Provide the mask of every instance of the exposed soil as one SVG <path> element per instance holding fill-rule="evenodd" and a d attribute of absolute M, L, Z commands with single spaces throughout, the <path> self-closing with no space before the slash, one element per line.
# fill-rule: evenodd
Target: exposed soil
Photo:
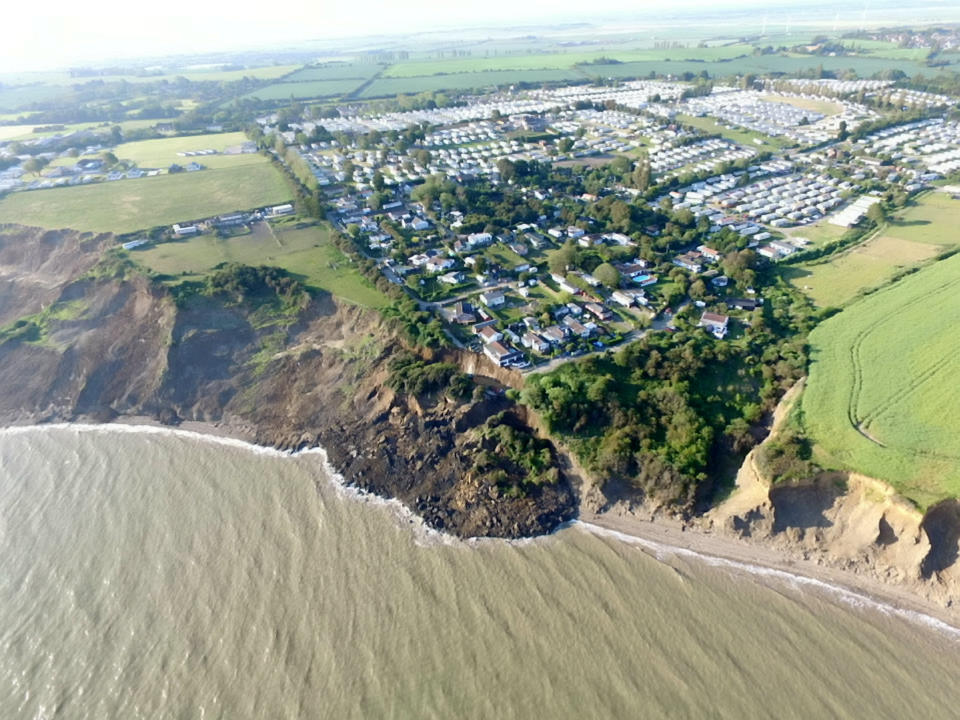
<path fill-rule="evenodd" d="M 0 341 L 0 425 L 83 420 L 103 421 L 146 415 L 171 426 L 186 421 L 214 422 L 228 433 L 285 450 L 321 444 L 345 481 L 381 495 L 399 499 L 434 527 L 462 536 L 520 537 L 548 533 L 577 514 L 577 495 L 566 473 L 557 484 L 531 488 L 525 497 L 505 497 L 498 488 L 475 478 L 471 471 L 471 430 L 505 407 L 502 397 L 487 398 L 477 403 L 398 396 L 384 385 L 390 361 L 400 347 L 376 313 L 336 302 L 329 296 L 316 297 L 289 328 L 265 327 L 253 317 L 254 307 L 232 304 L 228 298 L 197 297 L 178 307 L 168 290 L 146 276 L 135 275 L 124 280 L 93 280 L 80 277 L 94 265 L 110 238 L 65 232 L 53 233 L 8 227 L 0 231 L 0 290 L 4 325 L 62 300 L 82 309 L 48 322 L 42 339 Z M 499 385 L 498 371 L 476 358 L 472 368 L 489 385 Z M 269 339 L 272 354 L 264 359 L 262 349 Z"/>

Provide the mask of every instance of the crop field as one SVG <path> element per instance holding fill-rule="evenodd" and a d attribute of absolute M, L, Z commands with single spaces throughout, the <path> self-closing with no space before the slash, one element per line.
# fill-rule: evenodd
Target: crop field
<path fill-rule="evenodd" d="M 259 162 L 236 167 L 70 187 L 12 193 L 0 201 L 0 221 L 55 229 L 68 228 L 84 231 L 111 232 L 122 233 L 289 201 L 292 194 L 283 177 L 264 157 Z"/>
<path fill-rule="evenodd" d="M 358 272 L 350 259 L 330 242 L 330 227 L 324 224 L 301 226 L 297 223 L 279 223 L 275 227 L 263 222 L 256 225 L 250 234 L 226 238 L 207 235 L 155 244 L 130 251 L 133 259 L 158 273 L 184 279 L 197 279 L 221 262 L 236 262 L 252 265 L 267 265 L 285 268 L 311 288 L 325 290 L 355 304 L 377 308 L 387 305 L 389 300 Z"/>
<path fill-rule="evenodd" d="M 382 65 L 370 63 L 333 63 L 324 65 L 304 68 L 284 78 L 285 82 L 299 82 L 346 79 L 369 79 L 382 69 Z"/>
<path fill-rule="evenodd" d="M 515 70 L 470 72 L 453 74 L 397 78 L 378 78 L 360 93 L 361 98 L 372 98 L 427 91 L 480 89 L 491 86 L 503 86 L 521 82 L 554 82 L 586 79 L 583 75 L 573 70 L 548 69 L 544 70 Z"/>
<path fill-rule="evenodd" d="M 210 149 L 222 152 L 226 149 L 239 146 L 248 140 L 245 134 L 240 132 L 189 136 L 183 136 L 124 143 L 115 148 L 114 153 L 120 160 L 129 160 L 144 168 L 166 168 L 175 163 L 183 165 L 195 161 L 210 168 L 232 167 L 263 162 L 264 158 L 256 153 L 229 155 L 181 156 L 177 153 Z"/>
<path fill-rule="evenodd" d="M 686 72 L 698 73 L 705 71 L 715 78 L 749 73 L 764 74 L 773 72 L 794 73 L 823 66 L 824 70 L 835 71 L 854 69 L 860 78 L 868 78 L 877 73 L 898 69 L 909 75 L 930 74 L 930 68 L 919 62 L 875 57 L 849 57 L 768 55 L 740 57 L 731 60 L 710 62 L 677 60 L 650 61 L 586 66 L 582 68 L 590 77 L 643 78 L 651 73 L 679 75 Z"/>
<path fill-rule="evenodd" d="M 242 97 L 253 98 L 266 101 L 280 100 L 320 98 L 338 96 L 351 92 L 365 82 L 365 78 L 317 80 L 304 82 L 280 82 L 246 94 Z"/>
<path fill-rule="evenodd" d="M 960 399 L 960 386 L 954 381 L 960 369 L 960 354 L 956 350 L 956 319 L 960 313 L 960 255 L 953 256 L 919 271 L 855 303 L 817 327 L 810 336 L 812 362 L 808 383 L 801 401 L 803 426 L 815 445 L 814 459 L 824 466 L 856 470 L 889 482 L 903 495 L 924 508 L 944 498 L 960 495 L 960 415 L 955 411 Z"/>
<path fill-rule="evenodd" d="M 617 48 L 593 50 L 586 52 L 536 52 L 508 55 L 483 56 L 401 62 L 391 66 L 384 73 L 384 77 L 413 77 L 438 74 L 452 74 L 466 72 L 549 69 L 568 69 L 578 64 L 592 62 L 598 59 L 607 58 L 622 62 L 657 61 L 668 59 L 710 61 L 724 60 L 751 54 L 753 47 L 745 44 L 727 46 L 662 49 L 629 49 Z"/>
<path fill-rule="evenodd" d="M 879 286 L 891 279 L 899 271 L 935 256 L 942 248 L 929 244 L 879 235 L 848 251 L 819 263 L 810 263 L 784 268 L 784 275 L 791 283 L 809 295 L 818 307 L 840 307 L 850 301 L 862 290 Z"/>

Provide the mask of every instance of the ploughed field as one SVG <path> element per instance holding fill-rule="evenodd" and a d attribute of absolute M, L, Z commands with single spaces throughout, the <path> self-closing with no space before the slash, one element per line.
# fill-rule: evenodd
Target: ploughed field
<path fill-rule="evenodd" d="M 927 267 L 854 303 L 816 328 L 810 336 L 812 362 L 807 386 L 802 401 L 802 425 L 815 444 L 814 459 L 821 465 L 855 470 L 888 481 L 901 493 L 924 508 L 948 496 L 960 496 L 960 415 L 957 411 L 960 389 L 955 381 L 960 368 L 956 328 L 960 310 L 960 254 Z"/>

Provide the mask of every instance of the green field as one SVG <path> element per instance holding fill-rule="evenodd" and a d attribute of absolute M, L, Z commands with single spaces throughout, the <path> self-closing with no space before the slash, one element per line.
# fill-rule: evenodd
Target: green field
<path fill-rule="evenodd" d="M 326 65 L 306 67 L 284 78 L 285 82 L 299 82 L 346 79 L 368 79 L 384 68 L 383 66 L 370 63 L 331 63 Z"/>
<path fill-rule="evenodd" d="M 260 162 L 237 167 L 60 188 L 12 193 L 0 201 L 0 221 L 49 228 L 70 228 L 78 230 L 122 233 L 289 201 L 292 194 L 283 177 L 264 157 Z"/>
<path fill-rule="evenodd" d="M 820 325 L 810 335 L 812 361 L 808 383 L 801 401 L 803 427 L 815 445 L 815 458 L 822 466 L 855 470 L 891 483 L 899 492 L 923 508 L 943 498 L 960 495 L 960 415 L 955 411 L 960 399 L 960 387 L 954 381 L 960 369 L 960 355 L 956 350 L 956 319 L 960 313 L 960 254 L 932 265 L 857 302 Z"/>
<path fill-rule="evenodd" d="M 360 93 L 360 98 L 372 98 L 427 91 L 480 89 L 493 86 L 504 86 L 522 82 L 538 83 L 583 80 L 584 75 L 573 70 L 550 69 L 546 70 L 487 71 L 399 78 L 378 78 Z"/>
<path fill-rule="evenodd" d="M 251 265 L 266 265 L 282 267 L 296 275 L 311 288 L 325 290 L 355 304 L 377 308 L 385 306 L 390 301 L 358 272 L 350 259 L 331 243 L 329 225 L 315 225 L 298 227 L 293 223 L 282 223 L 273 228 L 261 222 L 248 234 L 223 239 L 208 235 L 166 242 L 131 251 L 131 257 L 155 272 L 185 279 L 195 279 L 222 262 L 236 262 Z"/>
<path fill-rule="evenodd" d="M 793 145 L 793 142 L 786 138 L 776 138 L 755 131 L 739 128 L 728 128 L 722 125 L 712 118 L 708 117 L 695 117 L 687 115 L 677 115 L 677 120 L 685 124 L 709 134 L 716 134 L 747 147 L 760 151 L 767 150 L 772 152 Z M 753 142 L 758 139 L 761 143 Z"/>
<path fill-rule="evenodd" d="M 526 54 L 424 60 L 397 63 L 384 71 L 384 77 L 412 77 L 439 74 L 511 70 L 568 69 L 576 65 L 605 58 L 617 60 L 621 62 L 660 61 L 667 59 L 699 61 L 709 62 L 749 55 L 753 49 L 750 45 L 738 44 L 717 47 L 660 49 L 602 49 L 585 52 L 534 52 Z"/>
<path fill-rule="evenodd" d="M 840 307 L 853 299 L 863 290 L 880 286 L 889 280 L 900 271 L 930 258 L 950 246 L 960 243 L 954 229 L 960 218 L 960 202 L 943 193 L 931 192 L 921 196 L 869 240 L 849 250 L 822 260 L 785 267 L 782 273 L 793 285 L 808 294 L 818 307 Z M 810 228 L 798 228 L 790 234 L 807 238 L 817 243 L 838 238 L 846 231 L 824 222 Z"/>
<path fill-rule="evenodd" d="M 284 82 L 273 84 L 261 89 L 248 93 L 242 97 L 269 101 L 288 100 L 292 98 L 299 100 L 303 99 L 322 98 L 342 95 L 353 91 L 366 81 L 364 77 L 363 78 L 341 79 L 319 80 L 303 82 Z"/>
<path fill-rule="evenodd" d="M 125 143 L 118 146 L 113 151 L 118 159 L 132 161 L 142 168 L 167 168 L 174 163 L 184 165 L 194 161 L 211 168 L 221 168 L 263 163 L 264 158 L 256 153 L 231 155 L 181 156 L 177 153 L 210 149 L 221 152 L 228 148 L 239 146 L 248 140 L 245 134 L 240 132 L 190 136 L 182 136 Z"/>
<path fill-rule="evenodd" d="M 674 60 L 634 62 L 629 63 L 583 66 L 582 70 L 591 77 L 642 78 L 652 73 L 659 75 L 672 74 L 677 76 L 687 72 L 698 74 L 704 70 L 713 77 L 722 77 L 752 73 L 763 75 L 771 73 L 781 73 L 792 74 L 804 70 L 816 69 L 820 66 L 829 71 L 855 70 L 860 78 L 869 78 L 876 73 L 899 69 L 909 75 L 931 74 L 931 69 L 920 62 L 873 57 L 850 57 L 767 55 L 742 57 L 726 61 L 708 62 Z"/>

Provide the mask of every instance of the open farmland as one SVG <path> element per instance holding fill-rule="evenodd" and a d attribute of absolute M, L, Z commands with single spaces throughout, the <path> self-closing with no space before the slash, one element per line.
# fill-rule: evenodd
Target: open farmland
<path fill-rule="evenodd" d="M 615 64 L 600 64 L 582 67 L 590 77 L 641 78 L 651 73 L 680 75 L 686 72 L 697 74 L 704 70 L 715 78 L 752 73 L 763 75 L 778 72 L 792 74 L 821 67 L 829 71 L 856 70 L 859 77 L 868 78 L 875 74 L 893 70 L 901 70 L 909 75 L 929 73 L 931 69 L 920 62 L 874 57 L 855 57 L 765 55 L 741 57 L 730 60 L 710 62 L 679 60 L 646 61 Z"/>
<path fill-rule="evenodd" d="M 785 268 L 784 273 L 791 283 L 809 295 L 818 307 L 840 307 L 855 297 L 860 291 L 879 286 L 888 281 L 898 272 L 936 255 L 942 248 L 933 245 L 895 238 L 880 234 L 847 251 L 820 262 L 804 264 Z"/>
<path fill-rule="evenodd" d="M 865 242 L 849 250 L 827 258 L 784 268 L 784 276 L 795 286 L 807 293 L 819 307 L 839 307 L 850 301 L 863 290 L 880 286 L 899 272 L 930 258 L 959 242 L 954 229 L 960 208 L 960 203 L 946 194 L 933 192 L 924 195 L 917 199 L 878 233 Z M 814 228 L 800 228 L 793 234 L 813 240 L 815 244 L 840 237 L 845 230 L 822 222 L 820 233 Z"/>
<path fill-rule="evenodd" d="M 330 242 L 330 228 L 326 224 L 310 225 L 286 222 L 271 226 L 262 221 L 254 225 L 250 234 L 224 238 L 208 235 L 170 241 L 134 250 L 130 254 L 135 260 L 158 273 L 184 279 L 198 278 L 222 262 L 236 262 L 255 266 L 267 265 L 285 268 L 311 288 L 324 290 L 351 302 L 368 307 L 383 307 L 389 300 L 357 271 L 352 261 Z"/>
<path fill-rule="evenodd" d="M 289 201 L 293 194 L 281 175 L 264 157 L 259 162 L 235 167 L 69 187 L 14 193 L 0 200 L 0 221 L 49 228 L 70 228 L 83 231 L 113 232 L 122 233 L 246 209 Z"/>
<path fill-rule="evenodd" d="M 328 80 L 355 79 L 368 79 L 384 68 L 382 65 L 367 63 L 333 63 L 319 66 L 306 67 L 295 72 L 284 78 L 285 82 L 302 82 Z"/>
<path fill-rule="evenodd" d="M 412 77 L 439 74 L 509 70 L 568 69 L 578 64 L 591 62 L 605 58 L 623 62 L 656 61 L 670 59 L 709 62 L 734 58 L 750 54 L 753 49 L 751 45 L 739 44 L 726 46 L 659 49 L 603 49 L 586 52 L 581 51 L 567 52 L 547 52 L 505 55 L 400 62 L 388 68 L 384 73 L 384 77 Z"/>
<path fill-rule="evenodd" d="M 812 360 L 808 384 L 802 399 L 802 424 L 815 446 L 815 458 L 821 465 L 855 470 L 890 482 L 898 491 L 924 508 L 940 499 L 960 494 L 960 428 L 956 409 L 960 394 L 955 378 L 960 369 L 960 355 L 956 351 L 956 319 L 960 313 L 960 256 L 955 254 L 861 300 L 819 326 L 810 336 Z"/>
<path fill-rule="evenodd" d="M 337 96 L 352 92 L 367 80 L 363 78 L 319 80 L 301 82 L 284 82 L 273 84 L 245 95 L 243 97 L 267 101 L 289 100 L 291 98 L 298 99 L 307 99 Z"/>
<path fill-rule="evenodd" d="M 492 86 L 504 86 L 522 82 L 554 82 L 584 80 L 586 76 L 574 70 L 552 69 L 543 70 L 486 71 L 398 78 L 377 78 L 359 94 L 361 98 L 373 98 L 408 93 L 417 93 L 427 91 L 480 89 Z"/>

